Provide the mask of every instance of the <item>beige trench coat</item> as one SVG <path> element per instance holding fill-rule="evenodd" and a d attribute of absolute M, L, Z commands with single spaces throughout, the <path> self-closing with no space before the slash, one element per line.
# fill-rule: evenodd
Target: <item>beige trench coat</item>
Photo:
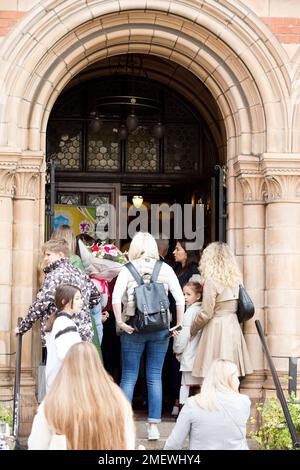
<path fill-rule="evenodd" d="M 239 371 L 239 376 L 244 376 L 253 372 L 249 355 L 244 337 L 236 315 L 238 300 L 238 296 L 239 286 L 232 287 L 226 287 L 220 283 L 211 279 L 206 279 L 204 285 L 202 307 L 200 312 L 195 319 L 191 327 L 191 336 L 195 335 L 202 328 L 202 335 L 196 352 L 192 375 L 196 377 L 205 377 L 210 366 L 213 360 L 218 358 L 230 360 L 236 363 Z"/>

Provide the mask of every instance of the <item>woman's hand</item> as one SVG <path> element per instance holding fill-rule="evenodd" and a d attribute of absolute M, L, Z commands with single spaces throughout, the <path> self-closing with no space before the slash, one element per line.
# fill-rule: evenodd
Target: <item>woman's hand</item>
<path fill-rule="evenodd" d="M 104 323 L 109 317 L 109 312 L 105 311 L 103 311 L 102 314 L 102 323 Z"/>
<path fill-rule="evenodd" d="M 179 335 L 182 329 L 182 325 L 180 324 L 176 324 L 173 328 L 169 329 L 170 335 L 170 336 L 175 337 Z"/>
<path fill-rule="evenodd" d="M 134 328 L 122 321 L 121 321 L 117 323 L 120 329 L 128 334 L 132 334 L 135 330 Z"/>

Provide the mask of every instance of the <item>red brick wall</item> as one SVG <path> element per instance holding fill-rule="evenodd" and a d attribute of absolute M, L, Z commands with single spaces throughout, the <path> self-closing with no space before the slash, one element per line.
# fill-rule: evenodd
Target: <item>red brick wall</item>
<path fill-rule="evenodd" d="M 0 36 L 4 36 L 7 35 L 20 19 L 21 18 L 26 14 L 26 12 L 14 11 L 0 11 Z"/>
<path fill-rule="evenodd" d="M 262 17 L 261 19 L 265 22 L 271 30 L 281 43 L 292 44 L 300 44 L 300 19 L 296 18 L 292 18 Z"/>
<path fill-rule="evenodd" d="M 271 30 L 281 43 L 294 44 L 300 44 L 300 19 L 296 18 L 263 17 L 261 18 L 264 22 Z M 11 30 L 17 23 L 26 13 L 25 11 L 0 11 L 0 36 L 4 36 L 8 34 Z"/>

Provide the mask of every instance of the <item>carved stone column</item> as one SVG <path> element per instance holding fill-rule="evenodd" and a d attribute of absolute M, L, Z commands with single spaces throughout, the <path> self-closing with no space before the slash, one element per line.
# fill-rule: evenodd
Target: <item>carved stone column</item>
<path fill-rule="evenodd" d="M 237 175 L 237 179 L 242 188 L 243 194 L 243 274 L 244 284 L 255 305 L 255 317 L 244 324 L 244 334 L 249 351 L 254 371 L 252 375 L 243 380 L 242 387 L 245 388 L 247 393 L 254 398 L 260 398 L 263 384 L 265 380 L 263 352 L 254 322 L 257 318 L 264 326 L 264 304 L 265 282 L 265 258 L 264 254 L 265 248 L 264 238 L 265 232 L 265 215 L 264 182 L 263 176 L 260 171 L 258 158 L 253 156 L 241 156 L 235 164 L 235 170 Z"/>
<path fill-rule="evenodd" d="M 11 319 L 11 296 L 12 274 L 12 238 L 13 216 L 13 206 L 14 176 L 17 166 L 17 162 L 12 158 L 10 162 L 3 162 L 0 155 L 0 224 L 1 228 L 0 245 L 0 257 L 1 261 L 0 278 L 0 354 L 8 354 L 12 353 L 10 341 Z M 11 356 L 0 355 L 0 397 L 9 398 L 12 393 L 12 383 L 10 371 Z M 8 160 L 8 156 L 2 157 Z"/>
<path fill-rule="evenodd" d="M 13 211 L 14 220 L 13 227 L 13 266 L 12 307 L 12 329 L 17 325 L 17 317 L 27 315 L 28 308 L 34 299 L 36 288 L 36 273 L 37 267 L 36 262 L 35 251 L 40 248 L 36 243 L 36 227 L 40 224 L 39 213 L 36 209 L 36 204 L 39 199 L 40 187 L 40 159 L 32 157 L 25 158 L 23 157 L 17 169 L 15 177 L 15 191 Z M 35 386 L 36 375 L 35 364 L 33 358 L 33 351 L 32 330 L 23 335 L 22 357 L 21 400 L 21 428 L 20 432 L 21 436 L 27 436 L 30 431 L 33 416 L 36 409 Z M 12 342 L 16 341 L 14 335 L 12 335 Z M 39 329 L 39 324 L 34 327 Z"/>
<path fill-rule="evenodd" d="M 300 154 L 283 155 L 265 154 L 262 160 L 262 165 L 265 176 L 267 191 L 266 222 L 266 316 L 265 329 L 268 345 L 273 356 L 300 356 L 300 223 Z M 288 368 L 288 359 L 275 359 L 275 366 L 282 376 L 287 376 Z M 274 388 L 270 375 L 265 385 L 266 390 Z M 300 369 L 300 360 L 298 360 L 298 378 Z M 284 386 L 287 387 L 287 379 Z"/>

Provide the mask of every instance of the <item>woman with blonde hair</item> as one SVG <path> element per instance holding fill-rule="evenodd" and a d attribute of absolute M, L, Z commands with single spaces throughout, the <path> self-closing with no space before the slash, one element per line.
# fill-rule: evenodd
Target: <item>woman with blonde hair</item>
<path fill-rule="evenodd" d="M 246 438 L 246 426 L 250 413 L 250 407 L 251 403 L 249 397 L 239 393 L 239 385 L 238 370 L 235 363 L 222 359 L 216 359 L 212 363 L 203 382 L 201 393 L 188 399 L 181 412 L 174 428 L 165 445 L 165 450 L 170 450 L 181 449 L 186 438 L 189 437 L 189 450 L 248 450 Z"/>
<path fill-rule="evenodd" d="M 146 356 L 146 376 L 148 396 L 148 440 L 158 440 L 160 435 L 156 424 L 161 422 L 162 402 L 162 384 L 161 377 L 164 361 L 168 346 L 168 338 L 169 334 L 168 327 L 159 331 L 145 332 L 136 331 L 132 326 L 132 322 L 136 309 L 134 293 L 137 282 L 125 264 L 120 271 L 113 291 L 112 302 L 117 326 L 121 334 L 122 377 L 120 385 L 129 400 L 132 401 L 134 389 L 138 376 L 141 358 L 145 350 Z M 133 267 L 147 284 L 150 280 L 155 266 L 159 266 L 157 282 L 163 284 L 166 294 L 170 291 L 176 301 L 177 315 L 177 326 L 181 326 L 184 309 L 184 298 L 177 278 L 172 268 L 166 263 L 159 261 L 159 256 L 157 244 L 151 234 L 144 232 L 138 232 L 133 238 L 130 246 L 128 255 Z M 174 335 L 179 334 L 175 330 Z M 123 311 L 121 306 L 123 303 Z"/>
<path fill-rule="evenodd" d="M 32 429 L 28 441 L 28 450 L 52 450 L 57 449 L 80 450 L 129 450 L 135 448 L 135 434 L 132 410 L 130 405 L 120 388 L 115 384 L 102 365 L 95 346 L 86 342 L 81 342 L 71 347 L 64 360 L 61 368 L 44 400 L 39 407 L 37 414 L 34 419 Z"/>
<path fill-rule="evenodd" d="M 204 378 L 213 360 L 219 358 L 233 361 L 237 365 L 239 377 L 253 372 L 246 344 L 237 316 L 239 286 L 242 282 L 242 277 L 234 255 L 228 245 L 223 242 L 214 242 L 207 246 L 203 252 L 200 262 L 200 274 L 204 283 L 202 305 L 201 310 L 193 322 L 191 329 L 192 337 L 202 328 L 202 334 L 196 354 L 192 373 L 194 377 Z"/>

